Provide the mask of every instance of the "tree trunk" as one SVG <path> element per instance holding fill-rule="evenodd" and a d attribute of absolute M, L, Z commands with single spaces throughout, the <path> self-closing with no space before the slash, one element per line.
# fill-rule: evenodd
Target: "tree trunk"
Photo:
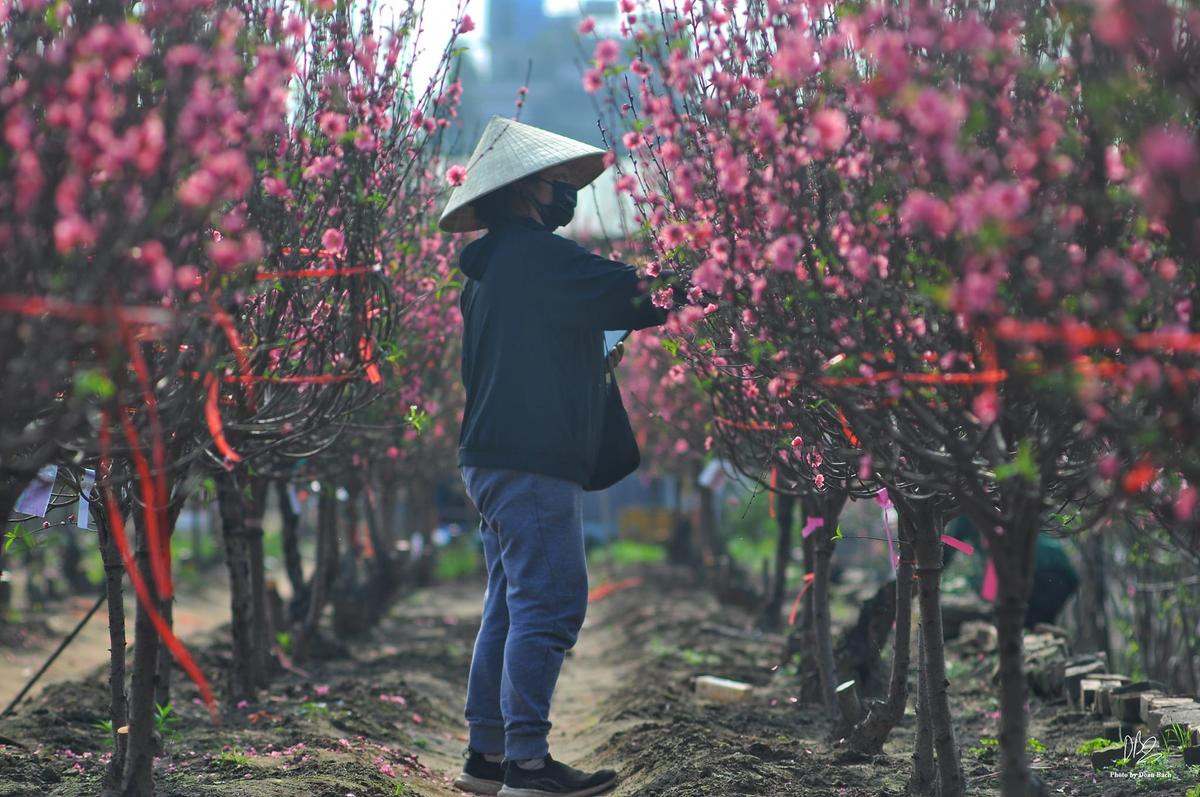
<path fill-rule="evenodd" d="M 884 743 L 903 717 L 908 698 L 908 682 L 910 670 L 911 624 L 913 577 L 912 529 L 906 517 L 899 517 L 899 559 L 896 578 L 895 625 L 892 666 L 887 700 L 873 704 L 866 718 L 855 727 L 849 741 L 850 748 L 865 755 L 881 754 Z"/>
<path fill-rule="evenodd" d="M 263 543 L 264 535 L 263 522 L 269 481 L 261 477 L 250 478 L 247 514 L 245 522 L 249 560 L 249 568 L 252 611 L 251 662 L 251 678 L 256 687 L 267 688 L 270 684 L 270 661 L 269 654 L 272 639 L 266 600 L 265 569 Z"/>
<path fill-rule="evenodd" d="M 232 652 L 232 662 L 228 677 L 227 703 L 234 705 L 243 700 L 252 700 L 255 693 L 254 668 L 254 615 L 249 546 L 246 527 L 246 502 L 242 489 L 245 467 L 237 466 L 231 471 L 220 470 L 216 474 L 223 540 L 230 584 Z"/>
<path fill-rule="evenodd" d="M 914 517 L 912 530 L 917 563 L 918 589 L 920 608 L 922 671 L 937 763 L 939 797 L 961 797 L 964 792 L 964 778 L 953 727 L 946 674 L 944 641 L 940 601 L 940 580 L 942 569 L 941 517 L 938 513 L 922 512 Z"/>
<path fill-rule="evenodd" d="M 912 760 L 912 770 L 907 792 L 915 797 L 924 797 L 933 794 L 935 783 L 935 771 L 933 733 L 929 707 L 929 693 L 925 668 L 921 652 L 924 648 L 922 630 L 918 627 L 918 657 L 920 661 L 918 668 L 918 695 L 916 715 L 916 735 Z"/>
<path fill-rule="evenodd" d="M 714 507 L 714 494 L 710 488 L 698 485 L 697 490 L 698 527 L 701 546 L 701 572 L 716 565 L 717 561 L 724 552 L 724 546 L 718 534 L 717 519 Z"/>
<path fill-rule="evenodd" d="M 118 729 L 128 725 L 128 710 L 125 680 L 125 656 L 126 642 L 123 588 L 124 567 L 118 550 L 109 530 L 107 518 L 98 503 L 94 505 L 99 547 L 104 569 L 110 646 L 109 679 L 110 703 L 110 718 L 112 725 L 113 755 L 106 768 L 102 784 L 107 793 L 119 787 L 126 757 L 126 746 L 128 735 L 117 733 Z"/>
<path fill-rule="evenodd" d="M 136 612 L 134 644 L 134 657 L 128 706 L 129 711 L 126 758 L 121 787 L 122 797 L 153 797 L 153 759 L 160 751 L 161 741 L 155 732 L 155 685 L 160 647 L 158 634 L 145 607 L 139 600 Z M 135 563 L 145 583 L 153 604 L 157 605 L 159 601 L 151 569 L 147 535 L 141 513 L 135 510 L 133 514 L 137 537 Z"/>
<path fill-rule="evenodd" d="M 318 497 L 317 547 L 315 572 L 308 590 L 309 596 L 305 616 L 295 636 L 294 657 L 297 661 L 304 661 L 309 654 L 325 604 L 331 580 L 337 573 L 338 548 L 337 503 L 332 484 L 325 484 Z"/>
<path fill-rule="evenodd" d="M 1104 533 L 1098 529 L 1088 534 L 1081 546 L 1083 564 L 1078 597 L 1076 602 L 1080 633 L 1079 651 L 1103 651 L 1108 662 L 1114 661 L 1107 620 L 1107 575 Z"/>
<path fill-rule="evenodd" d="M 836 674 L 833 645 L 830 603 L 830 582 L 833 552 L 835 547 L 834 532 L 846 496 L 831 496 L 813 501 L 814 511 L 822 513 L 825 525 L 813 532 L 815 557 L 814 579 L 812 590 L 816 651 L 823 704 L 835 727 L 843 724 L 837 704 L 835 692 L 836 684 Z"/>
<path fill-rule="evenodd" d="M 293 601 L 302 603 L 306 588 L 304 582 L 302 562 L 299 550 L 298 536 L 300 516 L 293 508 L 288 492 L 288 482 L 281 479 L 276 482 L 277 497 L 282 520 L 282 544 L 285 567 L 291 587 Z"/>
<path fill-rule="evenodd" d="M 1025 712 L 1027 687 L 1023 666 L 1023 627 L 1033 566 L 1038 516 L 1035 509 L 1013 512 L 1011 524 L 1000 534 L 993 533 L 989 540 L 998 582 L 998 592 L 995 613 L 998 638 L 999 674 L 1001 790 L 1002 797 L 1028 797 L 1032 788 L 1026 746 L 1027 722 Z"/>
<path fill-rule="evenodd" d="M 399 504 L 398 494 L 400 489 L 398 481 L 389 468 L 380 481 L 379 507 L 378 511 L 380 526 L 380 538 L 387 549 L 393 561 L 399 535 L 396 520 L 397 508 Z"/>
<path fill-rule="evenodd" d="M 760 626 L 765 629 L 774 631 L 780 629 L 782 622 L 782 611 L 784 602 L 788 567 L 791 560 L 792 534 L 796 500 L 794 496 L 786 494 L 777 495 L 776 508 L 778 535 L 775 556 L 774 578 L 767 602 L 760 618 Z"/>
<path fill-rule="evenodd" d="M 173 667 L 173 658 L 161 639 L 157 675 L 156 676 L 156 704 L 167 707 L 171 700 L 171 674 Z M 175 497 L 169 501 L 165 517 L 164 537 L 169 553 L 175 527 L 186 500 L 186 495 L 183 490 L 179 490 Z M 173 606 L 175 595 L 168 599 L 159 602 L 159 610 L 168 627 L 173 628 Z M 184 478 L 180 476 L 177 480 L 181 484 Z"/>
<path fill-rule="evenodd" d="M 22 472 L 18 473 L 5 469 L 0 470 L 0 509 L 3 513 L 0 517 L 7 519 L 12 515 L 12 511 L 20 495 L 31 478 Z M 0 625 L 7 623 L 11 607 L 13 590 L 11 580 L 12 574 L 6 569 L 10 566 L 5 561 L 10 558 L 5 551 L 2 537 L 0 537 Z"/>
<path fill-rule="evenodd" d="M 384 599 L 390 595 L 398 581 L 394 563 L 394 551 L 383 531 L 386 521 L 381 518 L 384 505 L 380 496 L 375 495 L 373 489 L 369 488 L 363 491 L 364 506 L 362 510 L 366 523 L 367 533 L 374 553 L 373 564 L 373 590 Z"/>

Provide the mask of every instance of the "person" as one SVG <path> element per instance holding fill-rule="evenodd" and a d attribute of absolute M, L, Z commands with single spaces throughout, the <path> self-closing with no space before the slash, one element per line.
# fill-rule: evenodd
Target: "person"
<path fill-rule="evenodd" d="M 604 171 L 604 151 L 512 119 L 491 118 L 440 220 L 443 231 L 463 232 L 487 228 L 487 233 L 464 247 L 459 264 L 466 277 L 459 300 L 463 318 L 462 379 L 467 393 L 457 459 L 468 496 L 479 512 L 487 579 L 482 620 L 473 649 L 464 714 L 469 727 L 466 761 L 455 785 L 463 790 L 506 797 L 582 797 L 608 790 L 617 781 L 615 771 L 584 772 L 554 759 L 548 750 L 549 709 L 566 650 L 573 647 L 585 617 L 588 592 L 580 497 L 597 457 L 605 397 L 604 330 L 639 330 L 664 323 L 668 311 L 655 306 L 634 267 L 595 255 L 553 231 L 573 218 L 577 191 Z M 610 365 L 620 362 L 623 345 L 607 353 Z"/>
<path fill-rule="evenodd" d="M 1032 629 L 1039 624 L 1056 624 L 1059 613 L 1078 587 L 1079 581 L 1078 574 L 1060 540 L 1040 530 L 1036 541 L 1034 571 L 1023 625 L 1027 629 Z M 982 537 L 978 529 L 965 514 L 961 514 L 950 521 L 946 528 L 946 534 L 976 546 L 981 545 Z M 968 580 L 972 587 L 988 600 L 994 599 L 984 594 L 985 569 L 989 564 L 981 563 L 971 570 Z M 954 549 L 947 546 L 944 550 L 944 564 L 948 565 L 954 557 Z"/>

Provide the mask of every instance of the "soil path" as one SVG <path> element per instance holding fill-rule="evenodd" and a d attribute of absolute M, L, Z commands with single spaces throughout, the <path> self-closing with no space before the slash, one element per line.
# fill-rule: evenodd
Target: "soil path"
<path fill-rule="evenodd" d="M 0 708 L 6 705 L 94 604 L 95 597 L 76 596 L 53 603 L 44 610 L 28 613 L 21 631 L 9 631 L 9 643 L 0 647 Z M 180 584 L 173 615 L 175 631 L 184 640 L 215 629 L 228 622 L 229 594 L 225 572 L 222 567 L 205 574 L 203 581 Z M 107 606 L 101 608 L 43 676 L 31 692 L 32 697 L 38 695 L 47 684 L 83 676 L 106 664 L 108 657 L 108 613 Z M 125 612 L 127 619 L 134 616 L 136 598 L 127 590 Z"/>
<path fill-rule="evenodd" d="M 591 604 L 576 646 L 567 654 L 551 706 L 551 752 L 557 759 L 585 768 L 600 768 L 597 753 L 616 733 L 636 726 L 638 721 L 632 717 L 616 720 L 606 716 L 606 709 L 633 678 L 637 660 L 631 657 L 621 633 L 621 619 L 627 612 L 627 607 L 606 597 Z M 445 587 L 415 596 L 399 611 L 416 615 L 435 606 L 444 615 L 477 630 L 483 599 L 483 584 Z M 431 745 L 421 759 L 439 776 L 422 783 L 421 793 L 431 795 L 463 795 L 460 791 L 445 786 L 460 772 L 465 742 L 465 719 L 460 732 L 442 735 L 443 744 Z M 456 689 L 447 690 L 445 681 L 438 674 L 412 673 L 407 680 L 427 695 L 441 694 L 446 701 L 442 707 L 451 711 L 458 709 L 460 718 L 466 687 L 465 679 Z M 622 583 L 592 576 L 593 584 Z"/>
<path fill-rule="evenodd" d="M 566 659 L 552 706 L 551 750 L 558 758 L 584 768 L 612 767 L 621 774 L 611 797 L 898 797 L 904 793 L 913 741 L 913 722 L 908 715 L 880 755 L 865 761 L 848 755 L 827 737 L 829 723 L 820 707 L 800 700 L 811 673 L 780 664 L 783 637 L 754 634 L 749 613 L 721 605 L 685 572 L 650 566 L 634 572 L 592 572 L 592 589 L 637 577 L 591 603 L 578 643 Z M 324 639 L 303 671 L 282 674 L 256 704 L 226 708 L 224 726 L 213 726 L 190 684 L 176 680 L 176 721 L 167 734 L 166 754 L 155 763 L 160 797 L 461 797 L 452 786 L 467 741 L 462 701 L 485 587 L 479 581 L 434 587 L 403 597 L 367 636 L 344 642 Z M 107 755 L 108 739 L 94 727 L 105 718 L 107 694 L 102 670 L 82 679 L 55 682 L 0 725 L 0 735 L 25 747 L 0 746 L 0 797 L 95 797 Z M 1098 718 L 1031 699 L 1031 730 L 1042 748 L 1032 761 L 1053 793 L 1081 797 L 1127 797 L 1131 784 L 1095 773 L 1074 748 L 1103 730 Z M 996 736 L 992 657 L 970 655 L 951 661 L 955 723 L 971 797 L 996 795 L 995 750 L 979 741 Z M 689 684 L 704 672 L 753 684 L 755 693 L 743 703 L 716 704 L 698 700 Z M 230 643 L 225 629 L 188 642 L 206 672 L 215 675 L 227 668 Z M 1138 794 L 1179 795 L 1188 784 L 1174 776 L 1164 782 L 1138 782 Z"/>

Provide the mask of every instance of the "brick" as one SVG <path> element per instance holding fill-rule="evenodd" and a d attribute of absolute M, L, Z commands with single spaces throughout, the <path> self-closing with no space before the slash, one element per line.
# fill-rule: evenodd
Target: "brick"
<path fill-rule="evenodd" d="M 695 689 L 697 696 L 702 698 L 726 703 L 739 702 L 748 698 L 753 692 L 753 685 L 709 675 L 702 675 L 695 678 Z"/>

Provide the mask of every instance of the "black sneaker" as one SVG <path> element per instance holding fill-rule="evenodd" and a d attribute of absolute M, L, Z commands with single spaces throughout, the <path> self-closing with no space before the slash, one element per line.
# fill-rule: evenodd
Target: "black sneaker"
<path fill-rule="evenodd" d="M 544 759 L 544 767 L 537 769 L 523 769 L 515 761 L 509 762 L 504 775 L 504 784 L 497 797 L 587 797 L 606 791 L 616 783 L 617 775 L 615 771 L 606 769 L 591 773 L 584 772 L 557 761 L 548 753 Z"/>
<path fill-rule="evenodd" d="M 453 784 L 462 790 L 478 794 L 494 795 L 498 793 L 503 785 L 504 775 L 504 764 L 500 762 L 492 762 L 487 760 L 483 754 L 468 747 L 463 753 L 466 760 L 462 771 Z"/>

